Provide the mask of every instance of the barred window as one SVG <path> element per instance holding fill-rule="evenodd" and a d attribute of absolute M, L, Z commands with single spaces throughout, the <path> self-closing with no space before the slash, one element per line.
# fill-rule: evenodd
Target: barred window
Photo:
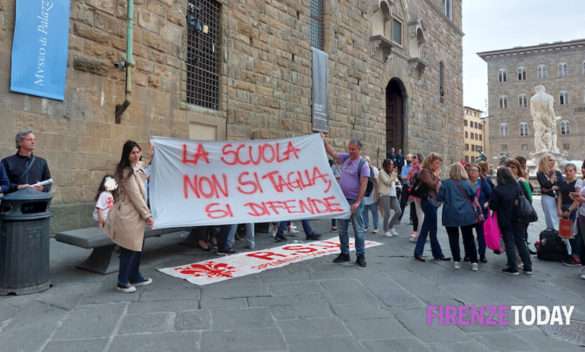
<path fill-rule="evenodd" d="M 445 92 L 445 66 L 442 60 L 439 64 L 439 90 L 440 102 L 442 103 L 444 102 Z"/>
<path fill-rule="evenodd" d="M 187 70 L 187 103 L 193 104 L 208 108 L 217 110 L 219 105 L 219 65 L 220 43 L 220 3 L 214 0 L 188 0 L 188 11 L 187 15 L 188 35 L 187 60 L 186 64 Z"/>
<path fill-rule="evenodd" d="M 504 69 L 499 69 L 498 74 L 498 81 L 501 82 L 506 82 L 507 80 L 507 71 Z"/>
<path fill-rule="evenodd" d="M 310 42 L 311 46 L 321 50 L 325 49 L 324 48 L 324 17 L 323 19 L 324 11 L 324 0 L 310 0 Z"/>

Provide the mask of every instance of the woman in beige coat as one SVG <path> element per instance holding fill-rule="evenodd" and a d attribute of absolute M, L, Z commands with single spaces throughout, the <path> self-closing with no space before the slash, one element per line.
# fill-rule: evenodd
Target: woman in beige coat
<path fill-rule="evenodd" d="M 127 141 L 123 147 L 122 155 L 115 174 L 119 186 L 117 199 L 108 217 L 105 230 L 108 235 L 121 249 L 120 254 L 119 269 L 117 289 L 126 293 L 136 292 L 136 286 L 144 286 L 152 283 L 152 279 L 143 277 L 139 269 L 143 246 L 145 225 L 153 226 L 152 216 L 147 205 L 145 185 L 147 177 L 140 163 L 142 148 L 135 141 Z"/>

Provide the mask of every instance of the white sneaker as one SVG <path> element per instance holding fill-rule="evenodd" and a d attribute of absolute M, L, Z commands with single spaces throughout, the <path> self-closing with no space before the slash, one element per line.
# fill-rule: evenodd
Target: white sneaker
<path fill-rule="evenodd" d="M 134 293 L 136 292 L 136 288 L 133 286 L 132 285 L 124 286 L 118 284 L 116 287 L 117 290 L 122 292 L 125 293 Z"/>
<path fill-rule="evenodd" d="M 580 277 L 582 280 L 585 280 L 585 274 L 581 274 Z"/>
<path fill-rule="evenodd" d="M 397 229 L 392 228 L 390 231 L 392 235 L 397 237 L 399 235 L 397 231 L 395 230 Z"/>
<path fill-rule="evenodd" d="M 295 225 L 291 224 L 289 228 L 289 233 L 297 233 L 299 232 L 297 227 Z"/>
<path fill-rule="evenodd" d="M 454 261 L 453 264 L 454 269 L 457 270 L 461 268 L 461 263 L 458 261 Z"/>
<path fill-rule="evenodd" d="M 471 270 L 477 272 L 479 270 L 479 266 L 478 263 L 472 263 L 471 266 Z"/>
<path fill-rule="evenodd" d="M 393 235 L 390 231 L 386 231 L 384 234 L 384 236 L 389 237 L 393 237 Z"/>
<path fill-rule="evenodd" d="M 373 234 L 377 234 L 378 233 L 378 229 L 373 229 L 372 232 Z"/>
<path fill-rule="evenodd" d="M 132 284 L 136 287 L 145 286 L 152 284 L 153 281 L 152 278 L 146 278 L 146 279 L 140 282 L 134 283 Z"/>

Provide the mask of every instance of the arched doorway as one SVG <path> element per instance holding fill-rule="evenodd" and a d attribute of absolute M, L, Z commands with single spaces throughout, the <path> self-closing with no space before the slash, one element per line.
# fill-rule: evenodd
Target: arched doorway
<path fill-rule="evenodd" d="M 397 78 L 392 78 L 388 84 L 386 90 L 386 149 L 388 154 L 393 146 L 398 152 L 398 149 L 405 149 L 405 144 L 406 126 L 405 122 L 406 106 L 406 92 L 403 84 L 401 80 Z"/>

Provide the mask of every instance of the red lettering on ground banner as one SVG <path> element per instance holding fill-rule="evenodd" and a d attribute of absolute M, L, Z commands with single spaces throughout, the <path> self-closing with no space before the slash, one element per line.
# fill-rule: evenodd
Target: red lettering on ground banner
<path fill-rule="evenodd" d="M 278 253 L 270 252 L 266 251 L 268 252 L 254 252 L 246 254 L 247 256 L 256 258 L 269 261 L 274 260 L 276 256 L 283 257 L 287 257 L 286 255 Z"/>
<path fill-rule="evenodd" d="M 295 147 L 291 140 L 289 141 L 285 150 L 281 152 L 280 143 L 272 144 L 268 143 L 253 145 L 240 144 L 235 147 L 231 144 L 225 144 L 222 148 L 222 155 L 221 159 L 224 164 L 232 166 L 235 165 L 258 165 L 261 163 L 265 163 L 269 164 L 274 162 L 281 163 L 289 160 L 294 157 L 298 160 L 299 158 L 300 149 Z"/>
<path fill-rule="evenodd" d="M 222 205 L 222 204 L 215 202 L 208 204 L 205 208 L 205 212 L 208 218 L 213 219 L 230 218 L 234 217 L 231 205 L 227 204 Z"/>
<path fill-rule="evenodd" d="M 238 184 L 237 188 L 240 193 L 247 195 L 258 193 L 264 193 L 260 180 L 256 172 L 251 173 L 247 171 L 243 171 L 238 177 Z M 254 179 L 248 180 L 248 176 L 250 176 Z"/>
<path fill-rule="evenodd" d="M 288 250 L 293 251 L 297 253 L 306 254 L 318 251 L 317 249 L 309 247 L 302 245 L 290 245 L 282 247 L 283 250 Z"/>
<path fill-rule="evenodd" d="M 203 144 L 199 144 L 197 145 L 197 149 L 193 154 L 192 159 L 188 159 L 188 157 L 187 144 L 183 144 L 182 147 L 182 158 L 181 162 L 184 164 L 191 164 L 196 165 L 200 158 L 202 158 L 205 162 L 205 163 L 209 164 L 209 160 L 208 157 L 209 153 L 204 148 Z"/>
<path fill-rule="evenodd" d="M 221 181 L 216 174 L 211 176 L 212 177 L 198 175 L 194 175 L 192 178 L 187 175 L 183 175 L 183 192 L 185 200 L 189 198 L 190 191 L 199 199 L 209 199 L 214 198 L 218 199 L 222 197 L 228 197 L 228 178 L 226 174 L 221 174 Z"/>
<path fill-rule="evenodd" d="M 339 248 L 340 246 L 340 244 L 338 243 L 326 240 L 327 241 L 321 241 L 321 243 L 312 243 L 306 245 L 320 248 L 326 248 L 324 249 L 331 248 Z"/>

